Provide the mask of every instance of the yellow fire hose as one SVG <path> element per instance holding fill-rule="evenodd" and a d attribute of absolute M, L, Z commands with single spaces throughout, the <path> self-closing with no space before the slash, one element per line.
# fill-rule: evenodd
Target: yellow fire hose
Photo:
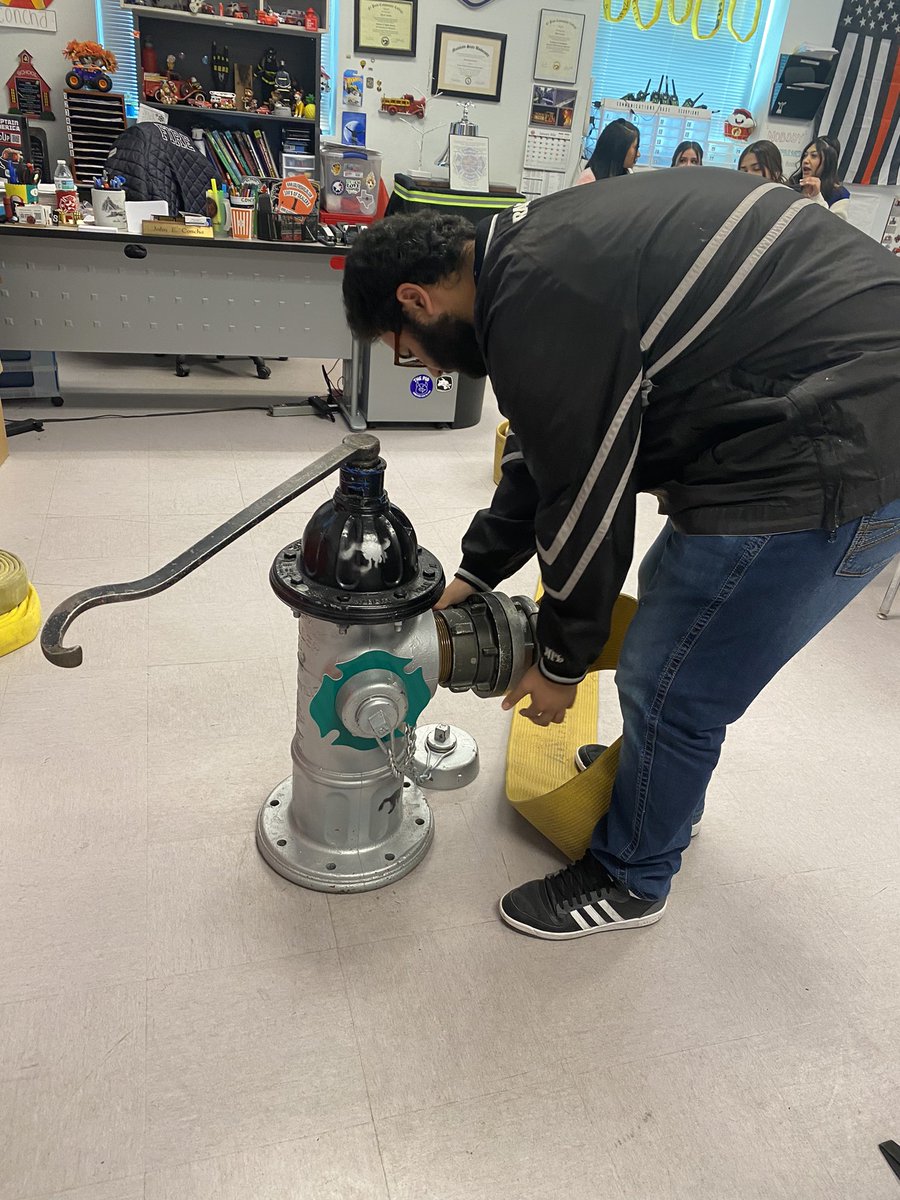
<path fill-rule="evenodd" d="M 595 823 L 608 809 L 617 768 L 621 739 L 617 739 L 584 773 L 576 773 L 573 756 L 580 745 L 596 742 L 599 711 L 598 671 L 616 669 L 625 634 L 638 605 L 635 598 L 622 594 L 615 603 L 609 640 L 583 683 L 579 685 L 576 701 L 562 724 L 541 728 L 520 714 L 530 703 L 529 696 L 518 704 L 513 716 L 508 743 L 506 771 L 506 790 L 509 801 L 518 812 L 573 861 L 581 857 L 587 848 Z"/>
<path fill-rule="evenodd" d="M 579 686 L 576 701 L 563 724 L 542 728 L 522 716 L 520 711 L 531 703 L 527 696 L 515 709 L 509 735 L 506 771 L 506 790 L 509 801 L 518 812 L 573 861 L 586 851 L 595 823 L 608 809 L 617 767 L 621 738 L 616 741 L 584 773 L 577 774 L 573 761 L 578 746 L 596 742 L 599 711 L 599 683 L 596 672 L 616 669 L 626 631 L 636 610 L 637 600 L 621 594 L 614 607 L 609 640 L 583 683 Z M 497 428 L 493 468 L 494 483 L 498 483 L 509 423 L 505 420 Z"/>
<path fill-rule="evenodd" d="M 10 553 L 0 550 L 0 656 L 7 654 L 31 642 L 37 635 L 41 626 L 41 609 L 37 594 L 28 581 L 24 566 L 18 558 Z"/>

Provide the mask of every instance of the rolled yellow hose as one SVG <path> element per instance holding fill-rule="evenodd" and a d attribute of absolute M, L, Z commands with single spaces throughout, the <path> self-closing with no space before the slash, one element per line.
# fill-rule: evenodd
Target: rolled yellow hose
<path fill-rule="evenodd" d="M 0 656 L 5 655 L 33 641 L 41 627 L 41 608 L 38 596 L 34 588 L 28 584 L 25 599 L 18 605 L 0 616 Z"/>
<path fill-rule="evenodd" d="M 4 614 L 20 605 L 27 597 L 29 585 L 24 565 L 16 556 L 4 550 L 0 550 L 0 614 Z"/>

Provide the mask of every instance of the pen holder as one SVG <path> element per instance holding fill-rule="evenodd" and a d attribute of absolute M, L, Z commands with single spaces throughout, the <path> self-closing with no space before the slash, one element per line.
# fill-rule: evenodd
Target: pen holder
<path fill-rule="evenodd" d="M 92 188 L 91 193 L 95 224 L 99 226 L 111 226 L 123 232 L 128 231 L 125 203 L 125 191 L 117 189 Z"/>
<path fill-rule="evenodd" d="M 214 190 L 210 189 L 206 191 L 207 214 L 210 218 L 214 237 L 221 237 L 226 235 L 229 221 L 229 206 L 225 193 L 218 189 Z"/>
<path fill-rule="evenodd" d="M 231 215 L 231 227 L 232 237 L 244 240 L 250 239 L 252 235 L 254 212 L 254 203 L 252 199 L 234 198 L 230 201 Z"/>
<path fill-rule="evenodd" d="M 29 204 L 38 203 L 39 195 L 38 184 L 33 184 L 11 183 L 7 182 L 5 185 L 5 192 L 10 201 L 19 204 Z"/>

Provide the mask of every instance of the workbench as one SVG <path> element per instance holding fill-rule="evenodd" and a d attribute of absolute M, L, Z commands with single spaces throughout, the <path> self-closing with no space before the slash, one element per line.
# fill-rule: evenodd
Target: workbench
<path fill-rule="evenodd" d="M 252 356 L 345 360 L 344 416 L 352 429 L 365 429 L 362 360 L 364 351 L 351 336 L 342 310 L 341 275 L 346 248 L 314 244 L 101 233 L 89 230 L 0 224 L 0 344 L 5 349 L 108 353 Z"/>

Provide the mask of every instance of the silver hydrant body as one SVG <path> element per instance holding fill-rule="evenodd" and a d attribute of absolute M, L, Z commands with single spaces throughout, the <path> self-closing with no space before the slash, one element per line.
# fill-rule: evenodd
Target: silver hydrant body
<path fill-rule="evenodd" d="M 434 834 L 432 813 L 418 784 L 408 774 L 411 709 L 429 701 L 438 687 L 438 647 L 434 616 L 429 611 L 404 622 L 357 627 L 342 627 L 301 615 L 299 622 L 297 711 L 296 731 L 291 744 L 293 775 L 277 786 L 259 812 L 256 837 L 261 854 L 279 875 L 316 890 L 355 891 L 384 886 L 412 870 L 427 852 Z"/>
<path fill-rule="evenodd" d="M 55 666 L 76 667 L 82 662 L 82 648 L 62 643 L 68 627 L 83 612 L 95 606 L 150 597 L 171 586 L 298 495 L 340 468 L 340 484 L 332 499 L 316 511 L 299 539 L 278 553 L 269 575 L 274 591 L 299 620 L 297 720 L 291 747 L 292 774 L 269 795 L 257 819 L 257 844 L 268 865 L 290 881 L 321 891 L 362 891 L 386 885 L 408 873 L 425 856 L 434 834 L 432 816 L 417 779 L 435 782 L 435 761 L 461 751 L 460 740 L 434 730 L 424 739 L 425 769 L 415 761 L 416 723 L 439 686 L 487 697 L 505 693 L 534 661 L 536 607 L 530 599 L 487 592 L 441 612 L 431 611 L 445 588 L 441 563 L 418 543 L 409 519 L 388 500 L 377 438 L 355 433 L 143 580 L 90 588 L 64 600 L 46 621 L 41 637 L 42 652 Z M 447 776 L 461 780 L 454 767 Z"/>

